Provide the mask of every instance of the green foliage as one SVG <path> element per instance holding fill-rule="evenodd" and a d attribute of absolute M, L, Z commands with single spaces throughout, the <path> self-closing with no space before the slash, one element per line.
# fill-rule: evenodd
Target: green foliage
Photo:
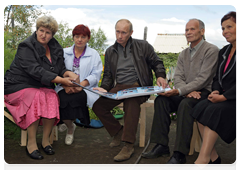
<path fill-rule="evenodd" d="M 7 69 L 9 69 L 12 62 L 15 56 L 16 52 L 16 50 L 11 48 L 11 45 L 10 47 L 9 42 L 10 36 L 8 32 L 4 32 L 4 74 L 5 74 Z"/>
<path fill-rule="evenodd" d="M 169 113 L 171 114 L 169 115 L 171 120 L 176 120 L 177 118 L 177 114 L 175 112 L 171 112 L 173 113 Z"/>
<path fill-rule="evenodd" d="M 72 30 L 69 27 L 68 23 L 66 23 L 60 22 L 58 30 L 54 36 L 54 37 L 59 43 L 63 48 L 69 47 L 73 45 L 73 41 L 72 34 L 71 35 Z"/>
<path fill-rule="evenodd" d="M 4 32 L 6 31 L 10 33 L 11 35 L 11 44 L 10 44 L 13 49 L 16 49 L 19 43 L 23 41 L 25 39 L 32 34 L 32 30 L 31 29 L 35 23 L 37 18 L 44 13 L 40 10 L 38 6 L 32 5 L 9 5 L 5 7 L 4 12 Z"/>
<path fill-rule="evenodd" d="M 118 107 L 117 106 L 113 108 L 110 112 L 114 115 L 120 115 L 124 114 L 123 110 L 122 110 Z"/>
<path fill-rule="evenodd" d="M 159 58 L 163 61 L 164 65 L 165 68 L 174 67 L 177 65 L 177 61 L 178 59 L 179 53 L 175 54 L 176 53 L 171 53 L 161 54 L 162 53 L 158 54 Z"/>
<path fill-rule="evenodd" d="M 121 115 L 125 113 L 120 109 L 120 108 L 116 106 L 116 107 L 113 108 L 110 112 L 114 115 Z M 99 120 L 99 119 L 96 115 L 91 108 L 89 108 L 89 112 L 90 120 L 92 119 Z"/>
<path fill-rule="evenodd" d="M 90 120 L 92 119 L 99 120 L 99 119 L 95 114 L 91 108 L 87 109 L 89 110 L 89 114 Z"/>
<path fill-rule="evenodd" d="M 89 46 L 94 49 L 98 51 L 99 54 L 103 54 L 107 46 L 106 41 L 107 43 L 107 37 L 105 35 L 104 31 L 100 28 L 99 27 L 98 31 L 96 31 L 93 29 L 91 29 L 91 37 L 88 43 Z"/>

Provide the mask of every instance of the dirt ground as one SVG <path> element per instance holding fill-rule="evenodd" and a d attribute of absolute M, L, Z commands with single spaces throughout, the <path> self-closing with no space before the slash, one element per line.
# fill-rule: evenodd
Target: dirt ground
<path fill-rule="evenodd" d="M 137 160 L 141 154 L 144 149 L 139 147 L 139 131 L 137 134 L 137 140 L 135 143 L 135 151 L 133 155 L 129 160 L 122 162 L 115 162 L 113 159 L 114 156 L 118 154 L 121 149 L 123 145 L 113 148 L 108 147 L 110 142 L 111 142 L 111 138 L 108 134 L 104 127 L 98 129 L 90 128 L 86 128 L 78 126 L 75 132 L 75 138 L 73 144 L 70 146 L 65 145 L 64 141 L 65 139 L 66 132 L 59 133 L 58 141 L 54 141 L 53 145 L 52 145 L 55 151 L 55 155 L 46 155 L 40 148 L 41 140 L 41 136 L 37 138 L 40 150 L 44 156 L 44 160 L 34 160 L 29 158 L 26 154 L 26 148 L 19 146 L 19 141 L 14 140 L 10 139 L 4 139 L 4 159 L 7 164 L 134 164 Z M 231 164 L 235 162 L 236 158 L 236 140 L 229 145 L 225 143 L 219 138 L 216 144 L 216 148 L 218 152 L 222 159 L 222 164 Z M 154 159 L 147 159 L 141 158 L 138 164 L 164 164 L 168 161 L 170 157 L 161 157 Z M 147 108 L 147 116 L 146 139 L 146 144 L 149 138 L 152 123 L 153 113 L 153 108 Z M 170 141 L 169 145 L 171 154 L 172 155 L 174 144 L 176 128 L 176 121 L 172 121 L 169 135 Z M 192 155 L 187 157 L 187 164 L 193 164 L 199 154 L 196 152 Z M 151 149 L 155 144 L 150 144 L 147 151 Z M 39 133 L 41 133 L 41 126 L 39 129 Z M 122 118 L 119 122 L 123 123 Z"/>

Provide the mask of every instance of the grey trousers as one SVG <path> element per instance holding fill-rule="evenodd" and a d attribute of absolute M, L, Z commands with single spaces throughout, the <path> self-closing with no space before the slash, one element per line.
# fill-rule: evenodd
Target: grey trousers
<path fill-rule="evenodd" d="M 210 92 L 208 90 L 204 89 L 199 91 L 201 91 L 201 98 L 199 99 L 189 98 L 185 98 L 181 96 L 173 96 L 171 97 L 159 96 L 155 99 L 154 104 L 154 115 L 151 133 L 150 139 L 151 143 L 157 143 L 162 145 L 167 146 L 169 142 L 169 138 L 168 136 L 169 132 L 169 128 L 171 121 L 170 117 L 170 113 L 175 112 L 177 112 L 177 124 L 176 137 L 175 142 L 174 151 L 178 151 L 186 155 L 189 153 L 190 148 L 190 144 L 193 130 L 193 126 L 194 120 L 191 114 L 193 107 L 200 101 L 207 98 Z"/>

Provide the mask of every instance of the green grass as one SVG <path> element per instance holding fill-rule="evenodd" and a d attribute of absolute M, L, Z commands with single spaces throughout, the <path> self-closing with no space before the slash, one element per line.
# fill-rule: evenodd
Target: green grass
<path fill-rule="evenodd" d="M 4 138 L 16 140 L 20 140 L 21 138 L 21 128 L 19 127 L 14 123 L 8 119 L 9 118 L 4 117 Z"/>

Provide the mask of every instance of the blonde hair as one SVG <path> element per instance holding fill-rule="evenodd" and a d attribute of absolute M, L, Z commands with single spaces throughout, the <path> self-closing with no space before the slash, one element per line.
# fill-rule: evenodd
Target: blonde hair
<path fill-rule="evenodd" d="M 45 15 L 37 19 L 36 23 L 36 27 L 37 31 L 40 27 L 43 27 L 47 28 L 51 30 L 53 35 L 55 35 L 56 31 L 57 33 L 58 28 L 58 24 L 56 20 L 51 16 L 47 16 Z"/>

